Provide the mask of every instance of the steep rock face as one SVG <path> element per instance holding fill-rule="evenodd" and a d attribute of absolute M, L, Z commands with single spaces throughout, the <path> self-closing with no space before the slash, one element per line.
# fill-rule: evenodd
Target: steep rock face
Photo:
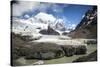
<path fill-rule="evenodd" d="M 39 33 L 47 35 L 59 35 L 59 33 L 53 29 L 52 29 L 49 25 L 47 30 L 41 30 Z"/>
<path fill-rule="evenodd" d="M 92 9 L 87 11 L 84 17 L 80 23 L 78 24 L 75 30 L 70 32 L 69 35 L 70 36 L 74 38 L 97 38 L 97 6 L 94 6 Z"/>

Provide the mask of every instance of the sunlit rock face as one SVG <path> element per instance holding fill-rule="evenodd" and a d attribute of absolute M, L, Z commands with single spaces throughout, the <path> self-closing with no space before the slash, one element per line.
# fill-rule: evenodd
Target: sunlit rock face
<path fill-rule="evenodd" d="M 97 7 L 95 6 L 90 10 L 88 10 L 85 14 L 85 15 L 81 21 L 77 26 L 75 30 L 70 32 L 69 36 L 73 37 L 74 38 L 97 38 Z"/>

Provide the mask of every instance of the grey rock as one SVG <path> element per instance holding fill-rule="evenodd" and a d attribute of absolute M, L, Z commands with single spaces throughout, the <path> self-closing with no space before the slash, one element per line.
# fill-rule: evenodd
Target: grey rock
<path fill-rule="evenodd" d="M 40 31 L 39 33 L 47 35 L 61 35 L 59 33 L 49 26 L 48 27 L 47 31 L 46 29 Z"/>

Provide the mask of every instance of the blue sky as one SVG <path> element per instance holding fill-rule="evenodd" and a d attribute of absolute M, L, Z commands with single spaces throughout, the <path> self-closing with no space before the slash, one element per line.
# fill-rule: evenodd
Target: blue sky
<path fill-rule="evenodd" d="M 91 9 L 93 7 L 90 5 L 81 5 L 67 4 L 53 3 L 48 3 L 44 2 L 46 3 L 40 2 L 38 2 L 34 3 L 33 1 L 32 5 L 29 1 L 29 3 L 25 3 L 24 1 L 22 2 L 21 3 L 17 5 L 17 8 L 15 5 L 14 10 L 16 10 L 18 14 L 18 11 L 20 14 L 19 14 L 20 15 L 15 14 L 16 17 L 16 15 L 21 18 L 27 19 L 28 18 L 34 16 L 40 12 L 44 12 L 52 15 L 56 17 L 56 18 L 60 18 L 64 20 L 65 21 L 65 25 L 72 24 L 76 25 L 81 21 L 82 17 L 83 15 L 84 17 L 84 13 L 85 14 L 87 10 Z M 28 17 L 24 16 L 27 15 L 28 15 Z"/>

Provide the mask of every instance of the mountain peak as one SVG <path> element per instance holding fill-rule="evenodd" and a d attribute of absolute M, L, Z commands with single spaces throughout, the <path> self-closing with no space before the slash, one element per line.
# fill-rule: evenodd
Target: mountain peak
<path fill-rule="evenodd" d="M 45 24 L 52 23 L 57 19 L 51 14 L 49 14 L 42 12 L 41 12 L 39 13 L 35 16 L 34 17 L 39 20 L 45 22 Z"/>

